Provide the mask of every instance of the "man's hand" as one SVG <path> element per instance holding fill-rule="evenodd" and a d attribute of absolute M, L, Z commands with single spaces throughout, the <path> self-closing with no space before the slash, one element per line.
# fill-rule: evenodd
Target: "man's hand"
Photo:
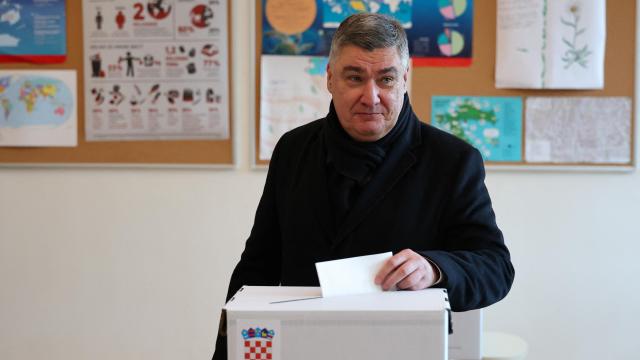
<path fill-rule="evenodd" d="M 435 284 L 439 277 L 439 272 L 429 261 L 419 254 L 409 249 L 405 249 L 388 259 L 375 277 L 375 285 L 382 285 L 383 290 L 387 290 L 392 289 L 395 285 L 398 289 L 407 290 L 419 290 L 427 288 Z"/>

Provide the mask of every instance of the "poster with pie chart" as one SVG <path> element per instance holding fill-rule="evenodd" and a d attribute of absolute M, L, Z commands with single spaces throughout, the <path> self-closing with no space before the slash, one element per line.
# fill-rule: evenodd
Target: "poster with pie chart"
<path fill-rule="evenodd" d="M 467 7 L 467 0 L 439 0 L 438 2 L 440 12 L 445 19 L 450 20 L 454 20 L 460 16 L 466 11 Z"/>
<path fill-rule="evenodd" d="M 420 1 L 420 6 L 415 5 L 419 2 L 414 0 L 412 28 L 407 29 L 412 65 L 416 67 L 426 66 L 449 67 L 459 67 L 470 66 L 472 61 L 473 11 L 473 0 L 442 0 Z"/>
<path fill-rule="evenodd" d="M 454 56 L 460 53 L 464 47 L 464 37 L 458 32 L 449 28 L 445 28 L 443 33 L 438 36 L 438 45 L 440 50 L 443 55 L 448 56 Z"/>
<path fill-rule="evenodd" d="M 351 15 L 364 12 L 388 15 L 398 20 L 407 33 L 409 50 L 413 66 L 467 66 L 471 65 L 472 48 L 473 0 L 361 0 L 357 1 L 347 0 L 261 0 L 262 23 L 261 30 L 261 54 L 266 55 L 307 56 L 328 56 L 333 35 L 342 21 Z"/>

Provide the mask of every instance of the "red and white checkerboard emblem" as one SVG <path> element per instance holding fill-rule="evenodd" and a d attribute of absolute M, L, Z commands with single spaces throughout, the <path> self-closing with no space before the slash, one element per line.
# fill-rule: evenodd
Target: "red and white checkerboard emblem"
<path fill-rule="evenodd" d="M 244 359 L 257 360 L 272 360 L 273 356 L 273 340 L 276 332 L 272 329 L 256 327 L 258 328 L 253 328 L 243 329 L 241 333 L 244 343 Z"/>
<path fill-rule="evenodd" d="M 272 360 L 272 341 L 260 340 L 244 340 L 244 359 L 259 360 Z"/>

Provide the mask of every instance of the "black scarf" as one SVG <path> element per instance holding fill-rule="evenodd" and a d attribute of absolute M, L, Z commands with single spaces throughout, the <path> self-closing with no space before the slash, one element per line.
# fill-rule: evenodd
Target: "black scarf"
<path fill-rule="evenodd" d="M 340 226 L 362 190 L 367 184 L 385 158 L 388 152 L 399 137 L 407 130 L 412 116 L 412 112 L 408 97 L 405 92 L 403 105 L 395 125 L 383 138 L 373 142 L 359 142 L 351 138 L 339 122 L 333 103 L 331 101 L 329 113 L 326 118 L 327 125 L 324 137 L 327 156 L 327 183 L 330 203 L 334 212 L 336 227 Z"/>

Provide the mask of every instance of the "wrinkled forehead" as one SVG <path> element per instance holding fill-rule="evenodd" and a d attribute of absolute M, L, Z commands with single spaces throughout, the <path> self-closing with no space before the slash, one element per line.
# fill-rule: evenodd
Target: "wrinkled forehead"
<path fill-rule="evenodd" d="M 356 71 L 372 71 L 379 72 L 379 71 L 400 73 L 404 68 L 400 55 L 395 47 L 378 48 L 371 50 L 352 45 L 343 46 L 330 64 L 337 71 L 349 70 Z"/>

